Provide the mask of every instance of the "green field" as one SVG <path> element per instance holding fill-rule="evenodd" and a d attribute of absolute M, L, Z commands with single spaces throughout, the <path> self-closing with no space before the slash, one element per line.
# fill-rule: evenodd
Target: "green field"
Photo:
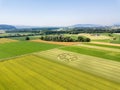
<path fill-rule="evenodd" d="M 83 43 L 86 45 L 97 46 L 109 48 L 114 48 L 119 50 L 120 48 L 120 46 L 114 46 L 110 45 L 100 44 L 88 43 Z"/>
<path fill-rule="evenodd" d="M 19 41 L 15 42 L 12 42 L 0 44 L 0 90 L 120 90 L 120 47 L 118 46 L 114 46 L 98 44 L 88 43 L 81 43 L 76 45 L 66 46 L 51 44 L 38 42 L 26 41 Z"/>
<path fill-rule="evenodd" d="M 22 36 L 24 37 L 11 37 L 11 39 L 16 40 L 22 41 L 26 41 L 25 38 L 26 40 L 26 36 Z M 29 36 L 30 40 L 39 39 L 41 37 L 39 36 Z"/>
<path fill-rule="evenodd" d="M 112 51 L 109 50 L 111 49 L 113 48 L 108 48 L 110 49 L 108 50 L 104 50 L 106 49 L 100 50 L 98 47 L 97 49 L 93 47 L 93 48 L 88 47 L 84 47 L 77 45 L 78 46 L 74 46 L 64 47 L 60 49 L 65 50 L 75 52 L 82 54 L 93 56 L 106 59 L 110 60 L 119 61 L 120 61 L 120 52 L 116 52 L 118 51 L 120 50 L 118 49 L 115 53 L 115 51 L 110 50 Z"/>
<path fill-rule="evenodd" d="M 105 79 L 89 74 L 82 71 L 78 70 L 72 68 L 55 62 L 49 60 L 43 59 L 37 56 L 31 55 L 27 55 L 29 56 L 25 56 L 7 61 L 0 63 L 0 73 L 1 71 L 0 78 L 0 90 L 49 90 L 47 89 L 52 90 L 99 90 L 97 89 L 104 90 L 116 90 L 120 89 L 119 86 L 119 84 L 111 82 Z"/>
<path fill-rule="evenodd" d="M 10 43 L 0 44 L 0 59 L 2 59 L 12 57 L 21 55 L 30 53 L 35 52 L 46 50 L 54 48 L 60 47 L 60 45 L 50 44 L 43 43 L 31 42 L 27 41 L 29 42 L 25 41 L 27 42 L 24 41 L 20 41 L 22 42 L 18 42 Z"/>

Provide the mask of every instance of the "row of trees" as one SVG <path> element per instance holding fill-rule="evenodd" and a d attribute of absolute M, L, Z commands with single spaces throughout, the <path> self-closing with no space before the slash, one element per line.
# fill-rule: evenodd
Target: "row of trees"
<path fill-rule="evenodd" d="M 59 35 L 57 36 L 41 36 L 40 39 L 43 40 L 48 41 L 52 41 L 65 42 L 90 42 L 91 41 L 90 38 L 82 37 L 83 36 L 78 36 L 78 38 L 76 39 L 74 39 L 70 37 Z"/>

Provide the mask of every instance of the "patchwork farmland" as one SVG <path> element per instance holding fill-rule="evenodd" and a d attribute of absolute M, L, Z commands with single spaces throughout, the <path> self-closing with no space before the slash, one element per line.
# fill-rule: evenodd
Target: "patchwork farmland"
<path fill-rule="evenodd" d="M 0 90 L 120 90 L 120 0 L 0 0 Z"/>
<path fill-rule="evenodd" d="M 114 46 L 101 44 L 85 43 L 77 43 L 70 45 L 59 44 L 46 42 L 30 41 L 18 41 L 16 42 L 7 42 L 0 44 L 0 90 L 120 90 L 120 47 L 118 46 Z"/>

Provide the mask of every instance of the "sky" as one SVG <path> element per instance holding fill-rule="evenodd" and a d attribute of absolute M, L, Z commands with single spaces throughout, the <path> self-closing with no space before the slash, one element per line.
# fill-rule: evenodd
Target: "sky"
<path fill-rule="evenodd" d="M 120 23 L 120 0 L 0 0 L 0 24 L 20 25 L 39 26 L 68 26 L 76 24 L 95 24 L 108 25 Z"/>

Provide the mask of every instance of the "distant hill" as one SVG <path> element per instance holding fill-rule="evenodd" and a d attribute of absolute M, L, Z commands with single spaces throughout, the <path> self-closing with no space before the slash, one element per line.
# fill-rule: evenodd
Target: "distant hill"
<path fill-rule="evenodd" d="M 9 30 L 16 29 L 16 27 L 11 25 L 0 24 L 0 29 L 3 30 Z"/>
<path fill-rule="evenodd" d="M 38 26 L 28 26 L 22 25 L 18 25 L 14 27 L 18 28 L 16 29 L 20 29 L 29 28 L 41 28 Z"/>
<path fill-rule="evenodd" d="M 14 26 L 18 29 L 24 29 L 37 28 L 62 28 L 58 26 L 59 27 L 55 26 L 32 26 L 20 25 L 19 25 Z"/>
<path fill-rule="evenodd" d="M 102 25 L 92 24 L 78 24 L 74 25 L 69 27 L 104 27 Z"/>

